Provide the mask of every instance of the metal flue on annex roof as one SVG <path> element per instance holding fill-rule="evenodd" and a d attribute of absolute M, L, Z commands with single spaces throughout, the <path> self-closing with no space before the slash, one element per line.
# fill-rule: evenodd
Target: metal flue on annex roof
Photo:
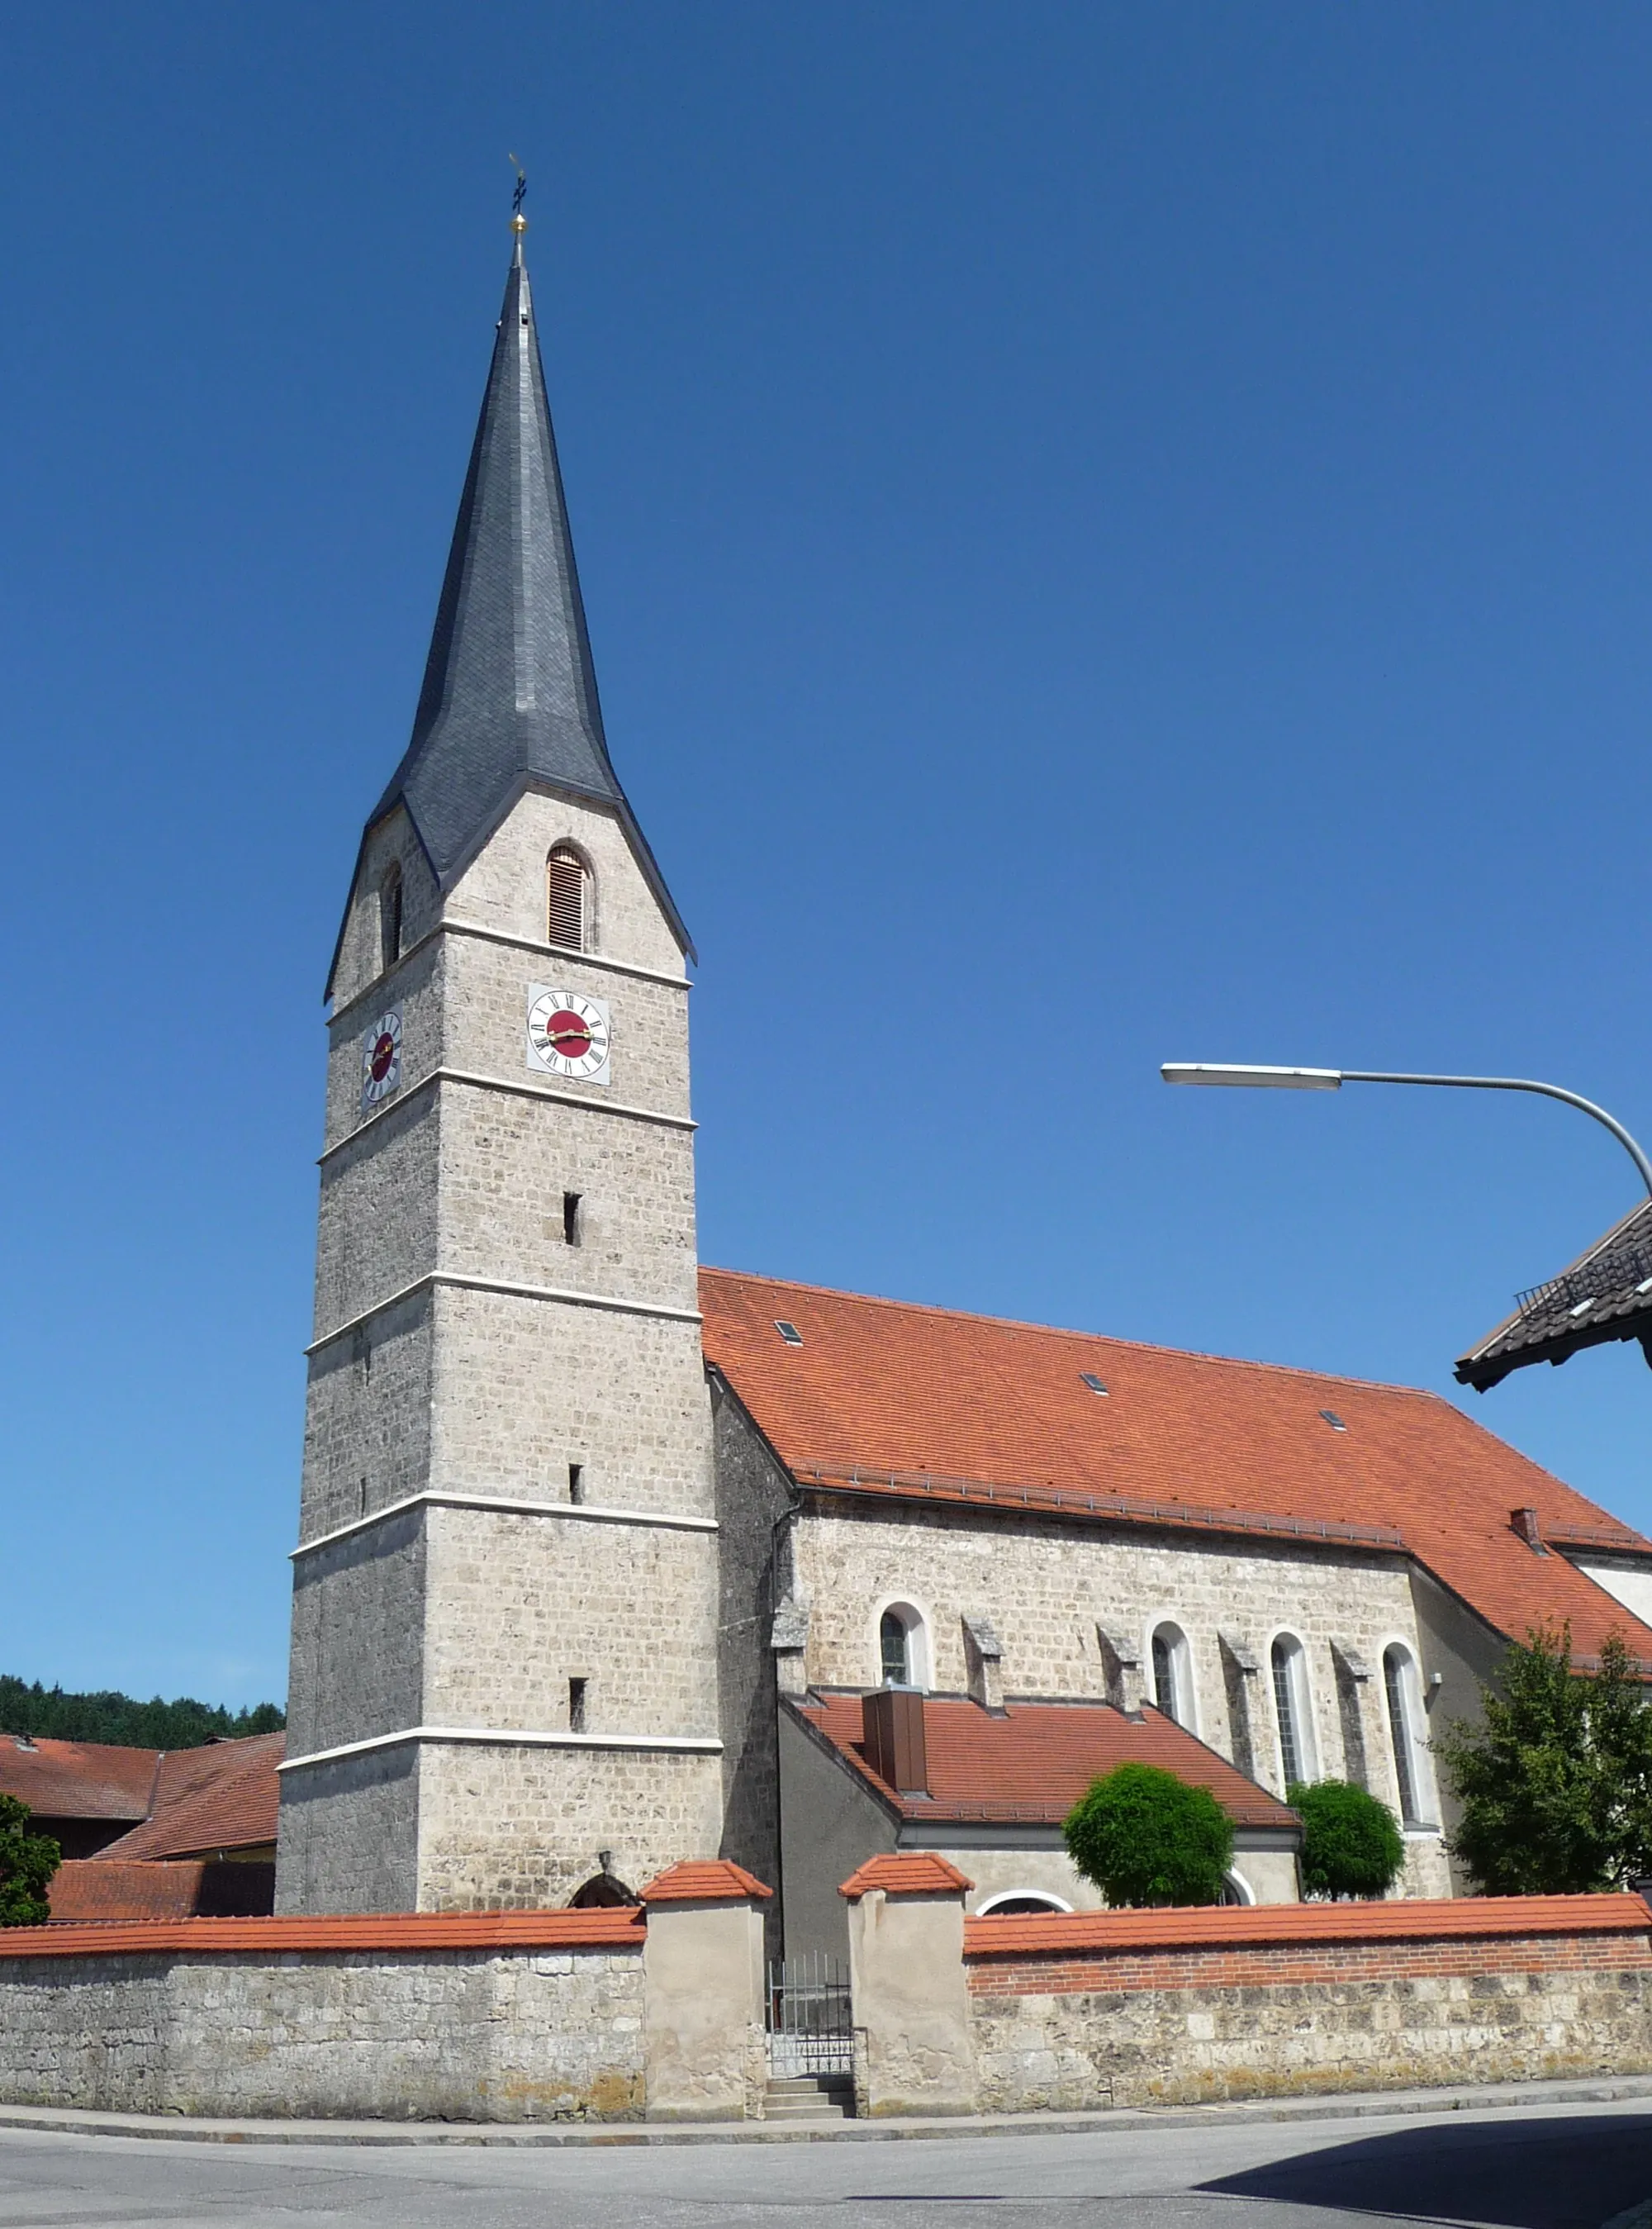
<path fill-rule="evenodd" d="M 367 823 L 371 828 L 399 803 L 406 807 L 439 877 L 445 886 L 524 781 L 543 783 L 615 810 L 682 947 L 692 957 L 692 944 L 610 761 L 548 405 L 520 223 L 409 747 Z"/>

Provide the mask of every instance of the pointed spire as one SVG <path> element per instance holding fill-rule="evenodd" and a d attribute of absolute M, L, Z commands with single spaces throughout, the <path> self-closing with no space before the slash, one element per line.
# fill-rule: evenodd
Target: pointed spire
<path fill-rule="evenodd" d="M 541 359 L 522 241 L 528 225 L 518 207 L 512 222 L 515 246 L 409 747 L 368 825 L 400 803 L 406 806 L 439 878 L 445 883 L 526 776 L 616 808 L 684 950 L 692 947 L 609 760 Z"/>

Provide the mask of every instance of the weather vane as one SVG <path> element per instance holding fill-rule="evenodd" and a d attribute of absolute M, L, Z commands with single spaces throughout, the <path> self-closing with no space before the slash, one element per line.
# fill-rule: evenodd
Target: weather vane
<path fill-rule="evenodd" d="M 508 157 L 516 173 L 512 201 L 513 225 L 526 226 L 522 213 L 527 189 L 526 175 L 516 155 L 513 152 Z"/>

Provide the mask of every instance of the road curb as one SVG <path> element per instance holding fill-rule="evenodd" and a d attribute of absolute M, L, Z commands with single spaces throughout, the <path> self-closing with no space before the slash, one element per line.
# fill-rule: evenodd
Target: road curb
<path fill-rule="evenodd" d="M 238 2145 L 359 2147 L 638 2148 L 718 2144 L 855 2142 L 1109 2133 L 1133 2130 L 1521 2110 L 1547 2105 L 1622 2103 L 1652 2096 L 1652 2075 L 1394 2091 L 1354 2092 L 1185 2106 L 831 2123 L 481 2123 L 322 2120 L 245 2120 L 0 2105 L 0 2135 L 8 2130 Z"/>

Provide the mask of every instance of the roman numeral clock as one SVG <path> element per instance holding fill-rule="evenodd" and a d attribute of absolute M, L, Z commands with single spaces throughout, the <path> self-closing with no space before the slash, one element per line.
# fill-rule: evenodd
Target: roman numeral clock
<path fill-rule="evenodd" d="M 526 1029 L 528 1068 L 530 1071 L 602 1083 L 608 1082 L 611 1039 L 611 1012 L 606 1002 L 544 985 L 529 986 Z"/>

